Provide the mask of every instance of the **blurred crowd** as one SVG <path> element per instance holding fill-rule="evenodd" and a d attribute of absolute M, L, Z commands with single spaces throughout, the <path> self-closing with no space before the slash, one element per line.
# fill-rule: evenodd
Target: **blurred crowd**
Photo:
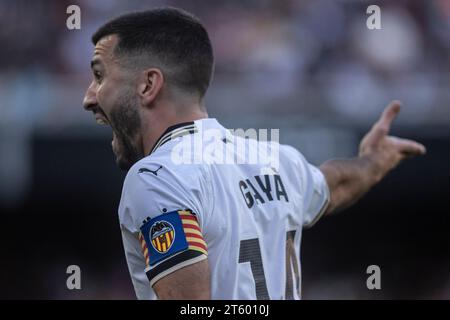
<path fill-rule="evenodd" d="M 72 126 L 88 119 L 79 113 L 80 99 L 90 77 L 89 62 L 92 52 L 91 34 L 107 19 L 124 12 L 166 5 L 178 6 L 194 13 L 205 23 L 212 39 L 217 63 L 215 80 L 208 96 L 209 108 L 221 116 L 243 109 L 250 113 L 258 110 L 281 117 L 297 112 L 310 116 L 319 115 L 321 120 L 341 119 L 355 124 L 370 121 L 391 98 L 400 98 L 406 106 L 401 121 L 407 125 L 443 125 L 450 114 L 448 89 L 450 82 L 450 2 L 445 0 L 420 0 L 378 1 L 381 11 L 381 30 L 369 30 L 366 26 L 368 1 L 296 0 L 210 1 L 162 0 L 144 1 L 95 0 L 61 1 L 2 1 L 0 3 L 0 36 L 2 47 L 0 54 L 0 118 L 9 121 L 31 122 L 51 126 Z M 81 30 L 68 30 L 65 25 L 67 17 L 66 7 L 76 3 L 81 9 Z"/>

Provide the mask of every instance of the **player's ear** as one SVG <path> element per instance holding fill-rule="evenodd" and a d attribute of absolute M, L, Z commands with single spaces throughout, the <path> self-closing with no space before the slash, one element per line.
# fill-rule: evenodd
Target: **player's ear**
<path fill-rule="evenodd" d="M 147 106 L 151 106 L 158 97 L 162 90 L 165 80 L 161 70 L 156 68 L 152 68 L 144 71 L 141 76 L 139 80 L 138 87 L 138 94 L 142 102 L 142 105 Z"/>

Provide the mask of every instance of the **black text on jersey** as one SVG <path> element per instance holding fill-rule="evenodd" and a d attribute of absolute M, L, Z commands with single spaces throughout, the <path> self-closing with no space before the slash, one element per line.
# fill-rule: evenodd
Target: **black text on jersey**
<path fill-rule="evenodd" d="M 280 201 L 282 197 L 287 203 L 289 200 L 285 189 L 280 176 L 276 174 L 277 175 L 270 175 L 254 176 L 251 180 L 247 179 L 239 181 L 239 187 L 246 203 L 248 208 L 252 208 L 256 204 L 263 204 L 267 201 L 271 201 L 276 200 Z"/>

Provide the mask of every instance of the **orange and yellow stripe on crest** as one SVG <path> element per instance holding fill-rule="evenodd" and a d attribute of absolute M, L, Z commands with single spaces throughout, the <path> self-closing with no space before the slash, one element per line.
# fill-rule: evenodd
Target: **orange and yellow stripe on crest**
<path fill-rule="evenodd" d="M 189 246 L 189 249 L 194 250 L 201 252 L 207 256 L 207 247 L 206 243 L 203 238 L 196 216 L 190 211 L 186 210 L 180 210 L 178 212 L 182 222 L 183 227 L 187 242 Z"/>
<path fill-rule="evenodd" d="M 163 253 L 169 250 L 174 239 L 174 229 L 170 231 L 165 233 L 152 240 L 153 245 L 159 252 Z"/>

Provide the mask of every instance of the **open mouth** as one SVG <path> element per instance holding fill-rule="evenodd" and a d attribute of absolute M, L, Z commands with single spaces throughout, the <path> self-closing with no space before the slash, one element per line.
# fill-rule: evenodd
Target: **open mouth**
<path fill-rule="evenodd" d="M 94 115 L 96 123 L 100 125 L 110 125 L 110 124 L 106 115 L 103 111 L 99 106 L 96 106 L 92 108 L 92 111 Z"/>
<path fill-rule="evenodd" d="M 105 119 L 101 118 L 96 118 L 96 123 L 100 125 L 108 125 L 108 123 Z"/>
<path fill-rule="evenodd" d="M 102 111 L 98 110 L 93 112 L 95 117 L 95 120 L 97 124 L 107 126 L 111 126 L 106 116 Z M 112 138 L 111 145 L 114 153 L 116 153 L 117 147 L 117 141 L 116 136 L 113 129 L 112 136 Z"/>
<path fill-rule="evenodd" d="M 95 114 L 95 120 L 97 124 L 102 125 L 109 125 L 109 123 L 105 116 L 104 116 L 99 113 L 95 113 L 94 116 Z"/>

